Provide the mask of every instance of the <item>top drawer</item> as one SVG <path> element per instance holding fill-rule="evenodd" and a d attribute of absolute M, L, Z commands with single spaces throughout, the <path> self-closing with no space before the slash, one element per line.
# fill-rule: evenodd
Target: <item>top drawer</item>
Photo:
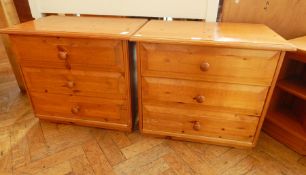
<path fill-rule="evenodd" d="M 141 60 L 141 74 L 144 76 L 150 76 L 163 77 L 176 78 L 195 79 L 209 81 L 225 82 L 260 85 L 270 85 L 279 59 L 280 53 L 277 51 L 251 50 L 245 49 L 223 48 L 198 46 L 182 45 L 161 44 L 145 43 L 140 43 L 138 47 Z"/>
<path fill-rule="evenodd" d="M 62 37 L 42 37 L 24 36 L 14 35 L 10 37 L 16 49 L 17 55 L 22 65 L 31 66 L 41 67 L 60 68 L 76 69 L 83 68 L 83 69 L 87 67 L 113 71 L 124 71 L 123 50 L 123 46 L 122 41 L 116 40 L 88 39 L 60 38 Z"/>

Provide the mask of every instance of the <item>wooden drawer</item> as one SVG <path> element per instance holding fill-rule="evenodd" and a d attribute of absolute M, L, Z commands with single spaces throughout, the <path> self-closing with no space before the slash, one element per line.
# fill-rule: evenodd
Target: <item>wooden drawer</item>
<path fill-rule="evenodd" d="M 90 67 L 91 69 L 96 68 L 98 69 L 103 68 L 103 70 L 124 71 L 123 46 L 122 41 L 116 40 L 88 39 L 53 37 L 46 37 L 24 36 L 16 36 L 14 35 L 10 37 L 16 49 L 16 52 L 20 61 L 23 66 L 47 67 L 60 68 L 64 68 L 73 69 L 86 68 Z"/>
<path fill-rule="evenodd" d="M 50 116 L 66 118 L 85 120 L 93 121 L 97 121 L 121 124 L 127 125 L 128 121 L 130 120 L 130 116 L 127 101 L 123 100 L 110 100 L 101 98 L 85 97 L 65 95 L 49 94 L 31 92 L 31 98 L 35 113 L 38 117 L 41 116 Z"/>
<path fill-rule="evenodd" d="M 174 78 L 193 79 L 211 81 L 260 85 L 270 85 L 273 78 L 280 54 L 278 51 L 267 51 L 259 50 L 241 49 L 227 48 L 209 47 L 182 45 L 160 44 L 146 43 L 138 43 L 139 54 L 141 61 L 141 74 L 144 76 L 169 77 Z"/>
<path fill-rule="evenodd" d="M 22 69 L 27 86 L 29 91 L 33 92 L 46 93 L 63 94 L 72 95 L 87 96 L 100 97 L 114 99 L 127 99 L 128 94 L 127 85 L 125 78 L 122 73 L 110 72 L 103 72 L 87 71 L 77 70 L 57 69 L 35 68 L 27 67 L 23 67 Z"/>
<path fill-rule="evenodd" d="M 221 83 L 217 83 L 198 81 L 182 80 L 162 78 L 154 78 L 146 77 L 142 79 L 142 97 L 143 103 L 154 103 L 157 101 L 161 101 L 167 103 L 180 104 L 184 104 L 187 109 L 190 106 L 195 106 L 201 109 L 221 111 L 251 115 L 261 115 L 262 109 L 265 102 L 266 97 L 269 87 L 261 86 L 242 85 L 236 84 Z"/>
<path fill-rule="evenodd" d="M 251 143 L 253 141 L 258 124 L 259 118 L 255 116 L 239 115 L 232 113 L 225 113 L 208 111 L 198 110 L 192 110 L 192 113 L 190 110 L 182 108 L 174 108 L 170 106 L 149 105 L 143 104 L 143 132 L 145 133 L 169 136 L 180 137 L 186 139 L 191 138 L 199 141 L 212 140 L 208 138 L 217 138 L 214 142 L 224 143 L 222 140 L 226 139 Z"/>

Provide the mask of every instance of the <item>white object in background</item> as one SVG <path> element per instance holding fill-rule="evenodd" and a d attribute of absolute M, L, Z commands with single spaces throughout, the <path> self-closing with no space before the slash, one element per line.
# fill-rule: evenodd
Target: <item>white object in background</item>
<path fill-rule="evenodd" d="M 219 0 L 207 0 L 206 13 L 206 22 L 215 22 L 217 19 L 218 12 L 219 6 Z"/>
<path fill-rule="evenodd" d="M 34 18 L 38 18 L 42 17 L 44 13 L 84 14 L 99 15 L 127 16 L 150 17 L 169 17 L 176 18 L 199 19 L 204 19 L 207 21 L 216 21 L 218 9 L 219 0 L 85 0 L 29 0 L 29 4 L 31 9 L 32 15 Z"/>

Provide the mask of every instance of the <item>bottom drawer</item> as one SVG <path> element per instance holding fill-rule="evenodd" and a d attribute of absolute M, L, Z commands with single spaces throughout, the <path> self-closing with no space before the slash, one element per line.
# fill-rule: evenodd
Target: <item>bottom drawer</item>
<path fill-rule="evenodd" d="M 84 97 L 80 96 L 60 95 L 40 93 L 31 93 L 31 98 L 34 109 L 36 115 L 41 116 L 46 116 L 49 118 L 53 116 L 56 117 L 67 118 L 88 121 L 93 121 L 127 125 L 130 123 L 130 116 L 127 101 L 121 100 L 112 100 L 100 98 Z"/>
<path fill-rule="evenodd" d="M 259 120 L 259 118 L 255 116 L 239 115 L 227 113 L 220 113 L 209 111 L 202 111 L 194 109 L 190 109 L 167 107 L 155 105 L 143 105 L 143 132 L 145 133 L 171 136 L 183 138 L 190 138 L 201 141 L 212 140 L 222 143 L 222 140 L 231 140 L 235 141 L 246 142 L 247 145 L 251 145 L 256 131 Z"/>

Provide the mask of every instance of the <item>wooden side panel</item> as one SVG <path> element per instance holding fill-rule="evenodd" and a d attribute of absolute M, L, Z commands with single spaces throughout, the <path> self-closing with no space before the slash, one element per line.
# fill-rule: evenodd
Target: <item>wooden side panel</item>
<path fill-rule="evenodd" d="M 101 97 L 111 99 L 127 99 L 127 95 L 128 93 L 125 78 L 121 73 L 111 72 L 84 71 L 80 70 L 53 69 L 24 67 L 22 68 L 24 75 L 25 79 L 28 85 L 28 89 L 32 92 L 47 93 L 64 94 L 71 95 L 84 96 Z"/>
<path fill-rule="evenodd" d="M 87 39 L 78 39 L 55 37 L 44 37 L 22 36 L 12 35 L 11 38 L 17 50 L 17 54 L 20 61 L 23 66 L 64 68 L 67 68 L 67 64 L 72 69 L 88 68 L 89 67 L 93 68 L 97 68 L 105 70 L 116 71 L 124 71 L 123 55 L 123 51 L 122 42 L 118 40 Z M 66 53 L 66 58 L 64 59 L 59 56 L 60 52 Z"/>
<path fill-rule="evenodd" d="M 255 115 L 260 116 L 266 97 L 269 88 L 262 86 L 254 86 L 233 84 L 219 83 L 206 82 L 194 81 L 180 80 L 161 78 L 150 78 L 146 77 L 142 79 L 142 93 L 143 103 L 153 103 L 156 101 L 161 101 L 175 104 L 180 103 L 185 104 L 186 108 L 189 106 L 197 106 L 198 108 L 219 111 L 224 111 L 228 112 L 244 114 L 249 115 Z"/>
<path fill-rule="evenodd" d="M 275 51 L 250 50 L 246 49 L 238 49 L 226 48 L 180 45 L 141 43 L 139 48 L 140 56 L 142 60 L 141 72 L 143 76 L 169 77 L 174 78 L 196 79 L 200 80 L 222 82 L 237 83 L 263 85 L 270 85 L 272 80 L 279 56 L 279 52 Z M 204 63 L 209 65 L 208 69 L 203 71 L 200 66 Z"/>
<path fill-rule="evenodd" d="M 274 89 L 275 89 L 276 84 L 278 77 L 279 73 L 280 75 L 280 69 L 281 71 L 282 64 L 284 60 L 285 52 L 281 52 L 280 58 L 276 68 L 275 71 L 273 79 L 272 84 L 267 95 L 266 101 L 264 106 L 263 108 L 262 117 L 260 119 L 257 129 L 255 137 L 253 143 L 253 145 L 256 145 L 259 137 L 262 126 L 268 111 L 270 103 L 273 103 L 273 100 L 271 101 Z"/>

